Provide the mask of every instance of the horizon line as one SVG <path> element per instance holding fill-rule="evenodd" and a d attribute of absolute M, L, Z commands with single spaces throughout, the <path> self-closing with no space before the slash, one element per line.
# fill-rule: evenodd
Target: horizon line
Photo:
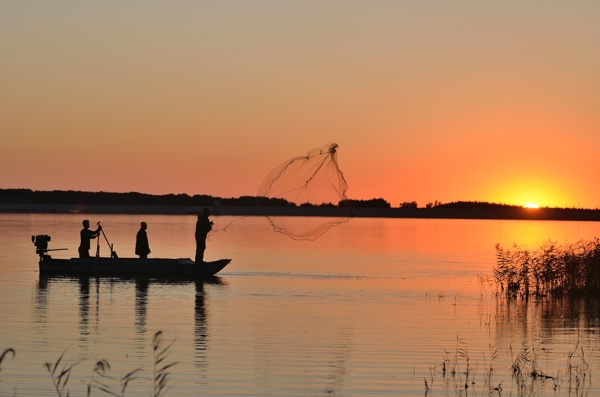
<path fill-rule="evenodd" d="M 409 204 L 412 206 L 404 209 L 432 209 L 442 206 L 446 206 L 454 204 L 480 204 L 494 206 L 498 206 L 522 208 L 534 211 L 538 210 L 551 209 L 578 210 L 587 211 L 593 211 L 600 210 L 600 208 L 562 207 L 541 206 L 538 208 L 527 208 L 523 205 L 475 200 L 461 200 L 444 203 L 436 201 L 427 203 L 423 207 L 419 207 L 416 201 L 407 201 L 401 202 L 397 207 L 393 207 L 390 202 L 382 198 L 374 198 L 368 199 L 360 199 L 346 198 L 346 200 L 352 201 L 365 202 L 381 200 L 390 205 L 389 209 L 401 209 L 403 204 Z M 38 190 L 27 188 L 0 188 L 0 192 L 7 191 L 29 191 L 33 193 L 71 192 L 74 193 L 99 194 L 136 194 L 154 197 L 169 196 L 206 197 L 214 199 L 240 199 L 246 197 L 258 198 L 264 196 L 248 195 L 242 195 L 235 197 L 224 197 L 207 194 L 172 193 L 156 194 L 133 191 L 124 192 L 108 191 L 64 190 L 60 189 L 50 190 Z M 314 206 L 319 204 L 306 203 Z"/>

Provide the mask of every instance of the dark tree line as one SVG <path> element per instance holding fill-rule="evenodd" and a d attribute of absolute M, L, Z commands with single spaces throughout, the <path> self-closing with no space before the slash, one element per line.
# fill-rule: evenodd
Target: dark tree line
<path fill-rule="evenodd" d="M 404 202 L 399 205 L 399 208 L 404 209 L 417 209 L 418 207 L 416 200 L 411 202 Z"/>
<path fill-rule="evenodd" d="M 56 204 L 79 205 L 153 205 L 176 206 L 211 206 L 215 205 L 234 206 L 254 206 L 258 205 L 268 207 L 296 207 L 297 205 L 282 198 L 273 198 L 249 196 L 243 196 L 236 198 L 224 198 L 208 195 L 169 194 L 163 195 L 156 195 L 133 192 L 125 193 L 97 192 L 71 191 L 36 191 L 29 189 L 0 189 L 0 202 L 5 203 L 30 204 Z M 344 200 L 336 204 L 328 203 L 316 205 L 309 203 L 302 204 L 299 206 L 332 207 L 342 207 L 347 206 L 357 208 L 390 208 L 390 204 L 383 199 L 379 198 L 370 200 Z"/>
<path fill-rule="evenodd" d="M 521 206 L 502 204 L 486 202 L 474 201 L 458 201 L 444 204 L 436 202 L 436 204 L 432 207 L 436 208 L 457 209 L 499 209 L 518 208 L 522 208 Z"/>
<path fill-rule="evenodd" d="M 125 193 L 70 191 L 55 190 L 51 191 L 36 191 L 29 189 L 0 189 L 0 203 L 31 204 L 105 205 L 143 205 L 176 206 L 211 206 L 215 205 L 232 206 L 297 207 L 296 203 L 290 202 L 282 198 L 271 198 L 251 196 L 242 196 L 235 198 L 224 198 L 208 195 L 169 194 L 163 195 L 156 195 L 133 192 Z M 419 208 L 416 201 L 400 203 L 399 208 L 405 210 L 417 210 L 436 211 L 445 209 L 450 210 L 475 210 L 510 211 L 523 209 L 519 206 L 477 201 L 461 201 L 446 203 L 436 202 L 426 204 L 424 208 Z M 377 208 L 391 208 L 391 204 L 382 198 L 376 198 L 368 200 L 359 200 L 349 199 L 340 201 L 336 203 L 324 203 L 320 204 L 306 203 L 298 205 L 302 207 Z M 554 208 L 555 211 L 595 211 L 590 209 Z"/>
<path fill-rule="evenodd" d="M 134 192 L 126 193 L 96 192 L 70 191 L 35 191 L 28 189 L 0 189 L 0 202 L 7 203 L 34 204 L 64 204 L 95 205 L 99 204 L 112 205 L 154 205 L 177 206 L 211 206 L 215 205 L 238 206 L 255 206 L 258 198 L 262 206 L 294 206 L 296 205 L 283 199 L 273 198 L 259 198 L 250 196 L 242 196 L 238 198 L 223 198 L 207 195 L 170 194 L 162 195 L 154 195 Z"/>
<path fill-rule="evenodd" d="M 391 208 L 390 204 L 382 198 L 375 198 L 377 199 L 363 200 L 350 200 L 352 199 L 344 200 L 339 202 L 338 206 L 341 207 L 347 206 L 353 208 Z"/>

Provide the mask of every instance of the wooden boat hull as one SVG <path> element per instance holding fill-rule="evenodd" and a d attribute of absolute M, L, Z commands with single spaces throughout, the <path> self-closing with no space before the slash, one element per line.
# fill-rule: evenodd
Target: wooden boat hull
<path fill-rule="evenodd" d="M 88 275 L 121 276 L 168 277 L 196 277 L 213 276 L 230 263 L 231 259 L 225 259 L 197 264 L 189 258 L 172 259 L 164 258 L 151 258 L 147 259 L 131 258 L 86 258 L 54 259 L 47 255 L 39 262 L 40 274 L 65 275 Z"/>

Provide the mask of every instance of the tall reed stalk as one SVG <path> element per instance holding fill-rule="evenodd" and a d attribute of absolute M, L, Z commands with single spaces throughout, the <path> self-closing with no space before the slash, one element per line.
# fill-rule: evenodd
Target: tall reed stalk
<path fill-rule="evenodd" d="M 6 348 L 0 356 L 0 373 L 2 369 L 2 362 L 3 362 L 5 358 L 7 358 L 9 354 L 13 356 L 10 358 L 14 359 L 16 357 L 16 353 L 14 349 L 10 348 Z M 16 388 L 14 394 L 15 396 L 16 394 Z M 1 389 L 0 391 L 0 396 L 1 394 Z M 1 382 L 1 378 L 0 380 Z"/>
<path fill-rule="evenodd" d="M 60 365 L 66 352 L 66 349 L 57 360 L 54 364 L 47 362 L 44 364 L 53 382 L 56 391 L 59 397 L 69 396 L 69 392 L 66 388 L 72 372 L 72 369 L 82 361 L 82 360 L 77 361 L 73 363 L 63 363 L 62 368 Z"/>
<path fill-rule="evenodd" d="M 152 344 L 154 357 L 154 365 L 153 392 L 152 397 L 160 397 L 164 395 L 168 389 L 167 385 L 170 373 L 166 371 L 178 363 L 177 362 L 165 363 L 168 356 L 168 351 L 175 341 L 172 341 L 165 347 L 162 338 L 162 330 L 155 333 Z"/>

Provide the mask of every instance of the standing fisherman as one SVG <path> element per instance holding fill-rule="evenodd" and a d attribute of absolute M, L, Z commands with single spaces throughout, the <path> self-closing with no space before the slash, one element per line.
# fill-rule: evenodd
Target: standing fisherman
<path fill-rule="evenodd" d="M 212 228 L 213 222 L 209 220 L 209 208 L 204 208 L 202 215 L 198 214 L 198 219 L 196 225 L 195 237 L 196 241 L 196 248 L 195 263 L 199 264 L 204 262 L 204 252 L 206 248 L 206 239 L 208 234 Z"/>
<path fill-rule="evenodd" d="M 89 220 L 84 220 L 82 223 L 84 228 L 80 231 L 80 245 L 78 249 L 80 259 L 81 258 L 89 258 L 90 240 L 98 237 L 102 229 L 101 225 L 98 225 L 98 229 L 94 231 L 89 230 L 90 225 Z"/>
<path fill-rule="evenodd" d="M 140 259 L 147 259 L 148 254 L 151 252 L 149 246 L 148 238 L 146 233 L 147 225 L 145 222 L 141 222 L 141 227 L 136 236 L 136 241 L 135 254 L 140 256 Z"/>

